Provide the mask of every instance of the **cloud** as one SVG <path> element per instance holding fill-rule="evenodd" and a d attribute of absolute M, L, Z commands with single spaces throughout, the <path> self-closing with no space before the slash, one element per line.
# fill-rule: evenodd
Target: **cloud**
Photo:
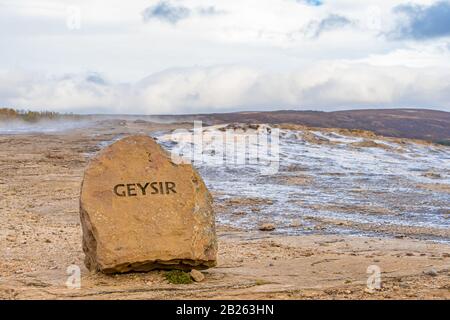
<path fill-rule="evenodd" d="M 191 14 L 191 10 L 185 6 L 177 5 L 173 5 L 167 1 L 160 1 L 159 3 L 153 6 L 146 8 L 142 13 L 143 18 L 145 22 L 148 22 L 149 20 L 156 19 L 174 24 L 175 24 L 181 20 L 188 18 Z"/>
<path fill-rule="evenodd" d="M 107 85 L 107 81 L 98 73 L 96 72 L 90 72 L 92 73 L 88 73 L 85 78 L 86 81 L 89 82 L 99 85 Z"/>
<path fill-rule="evenodd" d="M 296 0 L 297 2 L 307 4 L 305 5 L 314 6 L 320 6 L 324 4 L 324 1 L 322 0 Z"/>
<path fill-rule="evenodd" d="M 182 20 L 186 19 L 194 15 L 203 16 L 211 16 L 220 15 L 225 13 L 225 11 L 217 9 L 215 6 L 201 6 L 193 8 L 181 5 L 176 5 L 172 4 L 168 1 L 161 1 L 153 6 L 146 8 L 142 13 L 143 18 L 144 22 L 148 22 L 153 19 L 157 19 L 161 21 L 170 23 L 175 24 Z"/>
<path fill-rule="evenodd" d="M 119 84 L 106 81 L 92 81 L 92 74 L 68 75 L 57 77 L 47 77 L 31 74 L 0 73 L 0 105 L 24 109 L 65 111 L 91 113 L 173 114 L 180 113 L 221 112 L 241 110 L 267 110 L 291 108 L 298 109 L 330 110 L 360 108 L 411 107 L 433 108 L 450 111 L 450 70 L 442 68 L 414 68 L 387 66 L 373 66 L 362 63 L 332 62 L 322 62 L 303 69 L 281 72 L 271 72 L 249 67 L 231 66 L 199 67 L 172 69 L 150 75 L 137 83 Z"/>
<path fill-rule="evenodd" d="M 196 10 L 197 13 L 202 16 L 211 16 L 225 14 L 226 12 L 227 11 L 217 9 L 216 7 L 212 6 L 209 6 L 205 7 L 197 7 Z"/>
<path fill-rule="evenodd" d="M 351 20 L 344 16 L 336 14 L 331 14 L 323 19 L 318 21 L 316 20 L 309 23 L 304 30 L 305 33 L 308 37 L 315 38 L 319 37 L 322 33 L 339 29 L 343 28 L 352 24 Z"/>
<path fill-rule="evenodd" d="M 423 40 L 450 36 L 450 1 L 440 1 L 427 6 L 425 5 L 410 4 L 400 5 L 394 8 L 393 12 L 397 15 L 398 21 L 395 29 L 391 32 L 390 36 L 394 38 L 407 39 Z"/>
<path fill-rule="evenodd" d="M 69 111 L 79 112 L 109 110 L 114 113 L 116 108 L 120 108 L 120 98 L 123 97 L 123 91 L 119 85 L 112 85 L 100 75 L 96 73 L 78 74 L 68 74 L 56 77 L 52 76 L 49 77 L 38 74 L 19 72 L 5 72 L 0 74 L 0 105 L 7 105 L 23 109 Z"/>

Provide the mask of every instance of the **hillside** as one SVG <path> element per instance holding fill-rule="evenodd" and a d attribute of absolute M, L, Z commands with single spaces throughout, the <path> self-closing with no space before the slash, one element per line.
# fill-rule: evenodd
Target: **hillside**
<path fill-rule="evenodd" d="M 368 130 L 384 136 L 421 139 L 432 141 L 450 141 L 450 112 L 419 109 L 380 109 L 378 110 L 356 110 L 329 112 L 305 111 L 300 111 L 286 110 L 270 112 L 243 112 L 220 114 L 206 114 L 194 117 L 213 124 L 235 122 L 262 123 L 278 124 L 283 123 L 291 123 L 323 128 L 339 128 Z"/>
<path fill-rule="evenodd" d="M 5 108 L 0 110 L 0 122 L 8 123 L 14 120 L 20 120 L 29 123 L 35 123 L 44 120 L 69 120 L 73 121 L 84 120 L 115 119 L 133 119 L 148 120 L 154 122 L 190 122 L 194 120 L 201 120 L 207 125 L 235 123 L 297 124 L 311 127 L 326 128 L 358 129 L 372 131 L 380 135 L 391 137 L 421 139 L 450 145 L 450 112 L 421 109 L 389 109 L 355 110 L 328 112 L 288 110 L 261 112 L 257 111 L 249 112 L 220 113 L 181 115 L 86 115 L 64 114 L 45 111 L 41 112 L 21 111 Z"/>

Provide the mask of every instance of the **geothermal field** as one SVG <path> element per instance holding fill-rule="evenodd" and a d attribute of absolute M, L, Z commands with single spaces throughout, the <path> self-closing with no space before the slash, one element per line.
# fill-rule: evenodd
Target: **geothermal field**
<path fill-rule="evenodd" d="M 149 118 L 103 118 L 74 121 L 46 121 L 31 125 L 20 122 L 0 123 L 0 298 L 79 299 L 193 298 L 198 299 L 228 298 L 233 299 L 375 299 L 427 298 L 450 299 L 450 147 L 420 140 L 384 137 L 368 131 L 346 129 L 316 128 L 293 124 L 254 124 L 234 123 L 194 126 L 192 122 L 155 121 Z M 87 164 L 103 148 L 122 138 L 134 134 L 150 135 L 168 151 L 191 160 L 213 196 L 218 238 L 218 262 L 216 267 L 203 271 L 205 280 L 190 284 L 170 284 L 164 276 L 164 271 L 107 275 L 88 271 L 85 266 L 79 212 L 80 187 Z M 258 152 L 261 142 L 250 138 L 242 145 L 233 140 L 222 140 L 227 131 L 239 136 L 272 135 L 277 147 L 268 154 Z M 77 290 L 67 286 L 70 266 L 80 266 L 81 284 Z M 381 287 L 369 291 L 368 286 L 373 270 L 380 270 Z M 196 149 L 193 142 L 201 138 L 202 148 Z M 234 158 L 227 157 L 233 149 Z"/>

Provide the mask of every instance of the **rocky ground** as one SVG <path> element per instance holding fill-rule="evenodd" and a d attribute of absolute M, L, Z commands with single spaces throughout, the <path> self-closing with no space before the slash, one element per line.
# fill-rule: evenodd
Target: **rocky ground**
<path fill-rule="evenodd" d="M 162 271 L 107 276 L 88 272 L 83 264 L 84 255 L 81 246 L 81 229 L 79 219 L 79 193 L 83 172 L 88 160 L 104 143 L 127 134 L 172 129 L 192 124 L 153 124 L 142 122 L 105 121 L 95 125 L 68 131 L 64 133 L 40 134 L 0 135 L 0 299 L 130 299 L 149 298 L 176 299 L 190 298 L 203 299 L 221 298 L 248 299 L 450 299 L 450 248 L 448 244 L 408 238 L 418 230 L 402 231 L 404 238 L 363 237 L 319 234 L 288 236 L 257 230 L 249 231 L 218 225 L 219 257 L 218 267 L 204 271 L 205 281 L 186 285 L 168 284 Z M 66 288 L 67 269 L 71 264 L 81 267 L 81 289 Z M 367 281 L 371 274 L 366 271 L 373 264 L 381 269 L 381 289 L 370 292 L 367 288 Z M 243 199 L 231 199 L 227 205 L 239 207 Z M 218 217 L 223 209 L 222 202 L 216 206 Z M 324 224 L 342 223 L 342 221 L 320 221 Z"/>

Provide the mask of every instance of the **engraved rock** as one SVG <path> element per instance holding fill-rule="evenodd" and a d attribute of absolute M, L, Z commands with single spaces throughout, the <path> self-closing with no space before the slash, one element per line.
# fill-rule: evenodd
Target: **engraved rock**
<path fill-rule="evenodd" d="M 217 247 L 214 213 L 212 209 L 212 198 L 200 176 L 190 164 L 177 164 L 172 161 L 170 155 L 148 136 L 131 136 L 123 139 L 102 150 L 90 163 L 85 173 L 82 185 L 80 201 L 80 215 L 83 232 L 83 249 L 85 253 L 85 264 L 91 270 L 101 271 L 105 273 L 119 273 L 133 271 L 148 271 L 154 269 L 205 269 L 216 265 Z"/>

